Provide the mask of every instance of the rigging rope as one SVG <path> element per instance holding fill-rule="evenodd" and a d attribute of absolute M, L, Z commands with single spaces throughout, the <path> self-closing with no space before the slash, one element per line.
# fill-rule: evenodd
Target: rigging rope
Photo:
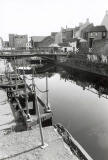
<path fill-rule="evenodd" d="M 36 86 L 36 82 L 35 85 L 39 92 L 43 93 L 48 92 L 48 90 L 44 90 L 44 91 L 39 89 L 37 85 Z M 32 77 L 31 79 L 27 77 L 25 77 L 29 80 L 32 80 Z M 31 86 L 32 86 L 32 84 L 28 85 Z"/>

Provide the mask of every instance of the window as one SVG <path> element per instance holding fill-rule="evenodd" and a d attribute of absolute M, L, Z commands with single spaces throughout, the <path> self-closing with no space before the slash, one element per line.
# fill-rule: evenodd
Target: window
<path fill-rule="evenodd" d="M 96 36 L 99 34 L 96 32 L 95 35 Z"/>
<path fill-rule="evenodd" d="M 106 38 L 106 32 L 102 32 L 102 38 Z"/>
<path fill-rule="evenodd" d="M 90 35 L 93 36 L 93 35 L 92 31 Z"/>

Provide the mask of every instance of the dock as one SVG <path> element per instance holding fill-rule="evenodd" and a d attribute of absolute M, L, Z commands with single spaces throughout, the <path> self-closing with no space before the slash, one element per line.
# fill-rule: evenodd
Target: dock
<path fill-rule="evenodd" d="M 5 92 L 6 91 L 0 90 L 0 97 L 2 94 L 2 98 L 0 98 L 0 133 L 2 129 L 3 130 L 13 128 L 11 127 L 15 125 L 15 122 L 13 114 L 9 104 L 7 101 L 7 96 Z"/>
<path fill-rule="evenodd" d="M 46 103 L 43 102 L 41 98 L 37 94 L 36 89 L 36 85 L 34 79 L 34 72 L 32 76 L 32 81 L 31 88 L 26 82 L 26 77 L 24 72 L 23 78 L 17 73 L 15 68 L 15 71 L 12 73 L 9 72 L 5 73 L 5 79 L 9 81 L 9 85 L 3 82 L 4 77 L 1 76 L 1 84 L 3 84 L 6 90 L 5 95 L 5 100 L 1 98 L 1 104 L 4 103 L 4 106 L 0 105 L 0 160 L 37 160 L 35 159 L 42 160 L 93 160 L 85 151 L 73 138 L 63 126 L 59 124 L 52 126 L 52 117 L 53 115 L 49 106 L 48 101 L 48 87 L 47 74 L 46 77 L 46 90 L 44 91 L 46 94 Z M 43 111 L 40 115 L 39 107 L 42 107 Z M 29 103 L 32 102 L 32 109 Z M 4 87 L 1 85 L 2 89 Z M 6 102 L 6 107 L 5 105 Z"/>
<path fill-rule="evenodd" d="M 16 133 L 10 133 L 12 134 L 2 136 L 2 139 L 0 136 L 1 141 L 0 142 L 0 160 L 37 160 L 35 159 L 42 160 L 78 160 L 78 158 L 72 153 L 68 147 L 64 142 L 62 138 L 56 131 L 52 125 L 51 127 L 47 127 L 43 128 L 43 135 L 45 144 L 47 144 L 45 148 L 42 148 L 40 141 L 39 129 L 37 126 L 35 129 L 27 131 Z"/>

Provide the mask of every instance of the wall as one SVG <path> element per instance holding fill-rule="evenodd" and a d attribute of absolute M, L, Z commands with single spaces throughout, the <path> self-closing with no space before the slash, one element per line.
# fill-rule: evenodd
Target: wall
<path fill-rule="evenodd" d="M 71 29 L 65 29 L 63 30 L 62 31 L 62 38 L 63 42 L 65 42 L 70 41 L 73 37 L 73 30 Z"/>
<path fill-rule="evenodd" d="M 21 35 L 9 34 L 9 45 L 10 47 L 18 49 L 19 48 L 26 48 L 26 44 L 28 41 L 28 36 L 26 35 Z"/>
<path fill-rule="evenodd" d="M 38 46 L 36 47 L 49 47 L 49 44 L 50 46 L 53 42 L 54 44 L 54 39 L 50 36 L 47 37 L 43 40 L 40 42 L 38 42 Z"/>
<path fill-rule="evenodd" d="M 9 34 L 9 46 L 13 48 L 15 47 L 14 34 Z"/>
<path fill-rule="evenodd" d="M 102 39 L 102 32 L 91 32 L 93 33 L 88 33 L 88 38 L 94 38 L 94 40 L 101 39 Z M 91 34 L 92 34 L 92 35 L 91 36 Z"/>
<path fill-rule="evenodd" d="M 27 35 L 17 35 L 14 37 L 15 41 L 15 47 L 16 49 L 21 48 L 26 48 L 26 43 L 28 42 L 28 38 Z"/>
<path fill-rule="evenodd" d="M 55 43 L 57 44 L 62 43 L 62 32 L 58 32 L 55 37 Z"/>
<path fill-rule="evenodd" d="M 108 55 L 108 39 L 103 39 L 105 40 L 97 40 L 93 42 L 93 48 L 92 46 L 93 50 L 93 53 L 96 54 L 100 55 L 101 54 Z"/>
<path fill-rule="evenodd" d="M 3 40 L 0 36 L 0 50 L 4 49 L 3 48 Z"/>

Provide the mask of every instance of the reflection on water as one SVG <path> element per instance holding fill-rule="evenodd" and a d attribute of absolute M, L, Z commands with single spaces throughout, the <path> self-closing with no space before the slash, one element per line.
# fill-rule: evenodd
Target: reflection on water
<path fill-rule="evenodd" d="M 108 119 L 108 79 L 104 77 L 102 77 L 92 74 L 76 70 L 64 69 L 57 67 L 53 66 L 51 64 L 43 66 L 39 68 L 35 67 L 36 74 L 35 72 L 35 78 L 37 86 L 42 90 L 45 90 L 45 80 L 46 82 L 45 72 L 48 72 L 49 98 L 52 109 L 54 117 L 53 118 L 53 123 L 62 123 L 76 139 L 85 149 L 95 160 L 108 160 L 108 123 L 107 125 Z M 30 74 L 32 70 L 31 70 L 29 74 Z"/>
<path fill-rule="evenodd" d="M 99 160 L 108 160 L 108 152 L 107 154 L 108 146 L 108 124 L 107 126 L 108 118 L 108 102 L 107 98 L 108 92 L 108 81 L 105 77 L 101 78 L 98 76 L 77 71 L 73 70 L 66 70 L 59 68 L 54 68 L 53 72 L 49 70 L 49 95 L 50 103 L 52 107 L 53 115 L 54 113 L 53 123 L 57 123 L 59 122 L 63 124 L 77 140 L 86 150 L 94 159 Z M 44 89 L 45 85 L 45 74 L 43 73 L 36 75 L 36 81 L 39 88 Z M 41 75 L 41 79 L 39 78 Z"/>

